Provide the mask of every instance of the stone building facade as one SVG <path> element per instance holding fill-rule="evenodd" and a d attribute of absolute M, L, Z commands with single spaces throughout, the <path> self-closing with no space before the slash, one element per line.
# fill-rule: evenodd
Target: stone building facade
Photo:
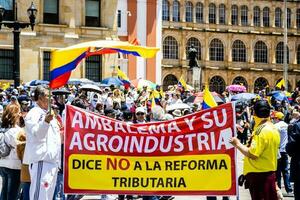
<path fill-rule="evenodd" d="M 255 88 L 263 88 L 267 86 L 273 87 L 283 76 L 283 70 L 284 12 L 284 6 L 283 1 L 265 0 L 188 0 L 184 1 L 172 0 L 163 0 L 162 7 L 163 28 L 162 45 L 163 56 L 162 65 L 162 81 L 164 86 L 171 84 L 175 84 L 182 75 L 186 79 L 188 66 L 187 50 L 193 43 L 199 53 L 198 58 L 198 62 L 202 69 L 202 84 L 209 84 L 211 89 L 220 92 L 224 91 L 226 85 L 230 85 L 234 83 L 243 84 L 252 92 Z M 287 6 L 288 58 L 288 77 L 289 85 L 293 88 L 300 83 L 300 1 L 288 1 Z"/>
<path fill-rule="evenodd" d="M 49 75 L 50 51 L 87 41 L 106 39 L 113 39 L 117 38 L 117 12 L 116 14 L 118 0 L 38 0 L 34 0 L 33 2 L 38 10 L 36 20 L 36 24 L 33 31 L 29 28 L 23 29 L 20 36 L 20 76 L 21 82 L 25 82 L 36 79 L 48 79 Z M 82 62 L 72 74 L 72 78 L 77 78 L 84 77 L 100 81 L 102 77 L 111 76 L 112 70 L 118 59 L 116 55 L 105 55 L 92 57 Z M 2 82 L 7 80 L 13 82 L 12 78 L 13 48 L 13 37 L 12 30 L 2 26 L 0 33 L 0 78 Z M 17 10 L 18 20 L 28 22 L 27 10 L 30 5 L 33 0 L 16 0 L 17 4 Z M 11 20 L 9 14 L 12 13 L 14 0 L 1 1 L 6 11 L 6 15 L 4 20 Z"/>

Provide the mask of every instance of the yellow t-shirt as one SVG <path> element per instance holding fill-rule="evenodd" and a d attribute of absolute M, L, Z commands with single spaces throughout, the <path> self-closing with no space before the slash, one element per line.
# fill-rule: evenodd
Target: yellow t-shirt
<path fill-rule="evenodd" d="M 245 175 L 251 172 L 265 172 L 276 171 L 277 167 L 277 158 L 280 141 L 280 133 L 272 123 L 269 121 L 255 128 L 253 132 L 251 144 L 249 148 L 250 153 L 258 157 L 258 158 L 254 160 L 247 157 L 244 158 L 244 175 Z"/>

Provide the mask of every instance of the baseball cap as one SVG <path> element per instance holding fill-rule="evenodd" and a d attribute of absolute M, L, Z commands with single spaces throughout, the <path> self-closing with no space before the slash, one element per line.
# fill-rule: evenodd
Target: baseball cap
<path fill-rule="evenodd" d="M 144 107 L 138 107 L 137 109 L 136 107 L 135 113 L 140 113 L 138 112 L 145 113 L 146 113 L 146 111 Z"/>
<path fill-rule="evenodd" d="M 275 114 L 275 118 L 279 119 L 280 120 L 284 119 L 284 114 L 281 112 L 276 112 Z"/>

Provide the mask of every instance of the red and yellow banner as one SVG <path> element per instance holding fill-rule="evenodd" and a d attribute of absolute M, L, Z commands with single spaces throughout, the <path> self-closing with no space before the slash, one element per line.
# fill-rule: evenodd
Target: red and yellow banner
<path fill-rule="evenodd" d="M 143 124 L 130 124 L 94 114 L 72 106 L 67 106 L 66 114 L 65 157 L 65 166 L 64 187 L 66 193 L 89 194 L 114 194 L 177 195 L 236 195 L 236 186 L 235 150 L 229 142 L 230 138 L 235 135 L 234 109 L 232 104 L 228 103 L 217 107 L 192 114 L 174 120 Z"/>

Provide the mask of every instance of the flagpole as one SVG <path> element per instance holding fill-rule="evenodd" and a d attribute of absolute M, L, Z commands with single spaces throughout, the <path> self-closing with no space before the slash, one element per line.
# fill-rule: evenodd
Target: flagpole
<path fill-rule="evenodd" d="M 287 52 L 288 54 L 287 49 L 287 4 L 286 0 L 284 0 L 284 45 L 283 54 L 284 52 L 283 59 L 283 66 L 284 70 L 283 68 L 284 73 L 283 74 L 283 78 L 285 82 L 284 83 L 285 91 L 287 91 L 288 87 L 288 71 Z"/>
<path fill-rule="evenodd" d="M 52 94 L 51 96 L 52 91 L 50 87 L 49 88 L 48 102 L 48 110 L 51 115 L 51 98 Z"/>

